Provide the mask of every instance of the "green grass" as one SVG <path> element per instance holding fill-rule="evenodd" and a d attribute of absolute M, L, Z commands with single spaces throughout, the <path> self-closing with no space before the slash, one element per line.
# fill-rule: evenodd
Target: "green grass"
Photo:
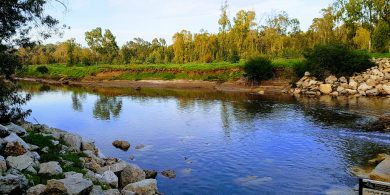
<path fill-rule="evenodd" d="M 75 66 L 69 67 L 64 64 L 53 64 L 45 65 L 48 69 L 48 73 L 41 73 L 37 68 L 43 65 L 31 65 L 27 66 L 22 70 L 17 73 L 17 76 L 22 77 L 42 78 L 51 79 L 64 79 L 79 80 L 94 76 L 104 72 L 113 72 L 118 71 L 120 73 L 99 79 L 118 80 L 173 80 L 177 79 L 190 80 L 223 81 L 234 80 L 240 79 L 243 75 L 243 66 L 246 61 L 242 61 L 239 63 L 234 64 L 226 62 L 222 62 L 206 64 L 202 63 L 174 64 L 152 64 L 130 65 L 107 65 L 107 64 L 88 66 Z M 286 68 L 291 69 L 297 64 L 301 63 L 304 59 L 274 59 L 272 65 L 276 68 Z"/>
<path fill-rule="evenodd" d="M 390 58 L 390 53 L 370 53 L 369 56 L 373 58 Z"/>

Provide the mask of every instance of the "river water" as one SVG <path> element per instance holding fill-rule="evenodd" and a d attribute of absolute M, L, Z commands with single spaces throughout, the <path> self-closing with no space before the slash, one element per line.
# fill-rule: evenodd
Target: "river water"
<path fill-rule="evenodd" d="M 372 120 L 377 116 L 390 113 L 390 98 L 333 98 L 328 97 L 314 98 L 297 98 L 286 95 L 266 96 L 244 93 L 229 93 L 194 90 L 143 89 L 139 90 L 48 86 L 39 84 L 22 83 L 23 90 L 32 94 L 32 99 L 25 107 L 34 110 L 28 120 L 41 123 L 81 135 L 95 140 L 97 145 L 106 156 L 118 157 L 128 162 L 137 164 L 146 169 L 154 169 L 158 171 L 173 169 L 178 174 L 174 180 L 158 175 L 158 188 L 165 194 L 338 194 L 357 193 L 352 190 L 359 180 L 349 172 L 352 166 L 366 166 L 368 160 L 383 152 L 390 153 L 390 134 L 366 133 L 360 130 L 361 126 Z M 117 139 L 129 141 L 132 145 L 130 150 L 124 152 L 113 147 L 112 142 Z M 143 149 L 138 150 L 134 147 L 140 144 L 146 145 Z"/>

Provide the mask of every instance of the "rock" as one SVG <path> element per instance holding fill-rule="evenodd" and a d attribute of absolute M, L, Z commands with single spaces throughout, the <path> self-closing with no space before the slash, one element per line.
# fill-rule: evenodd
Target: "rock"
<path fill-rule="evenodd" d="M 385 116 L 378 118 L 378 120 L 367 125 L 363 128 L 369 131 L 375 131 L 386 132 L 390 132 L 390 116 Z"/>
<path fill-rule="evenodd" d="M 109 165 L 102 167 L 98 170 L 96 171 L 100 174 L 101 174 L 108 170 L 113 171 L 115 173 L 117 173 L 121 171 L 126 167 L 128 166 L 128 164 L 122 161 L 115 163 L 111 165 Z"/>
<path fill-rule="evenodd" d="M 94 185 L 92 189 L 89 194 L 90 195 L 103 195 L 104 193 L 101 187 L 102 186 L 99 186 L 95 185 L 95 187 Z"/>
<path fill-rule="evenodd" d="M 123 187 L 127 185 L 128 184 L 140 181 L 145 179 L 145 173 L 141 168 L 136 165 L 132 164 L 128 164 L 120 173 L 120 187 Z"/>
<path fill-rule="evenodd" d="M 174 170 L 165 170 L 161 172 L 162 175 L 171 179 L 176 178 L 176 174 Z"/>
<path fill-rule="evenodd" d="M 116 146 L 115 147 L 123 150 L 126 151 L 130 148 L 130 146 L 129 142 L 125 141 L 123 141 L 115 140 L 112 144 L 114 145 L 112 146 Z"/>
<path fill-rule="evenodd" d="M 8 142 L 6 146 L 5 145 L 4 154 L 7 156 L 17 156 L 25 154 L 27 151 L 27 149 L 23 147 L 24 146 L 19 143 L 20 142 L 14 141 L 16 142 Z"/>
<path fill-rule="evenodd" d="M 156 178 L 158 173 L 156 172 L 158 171 L 152 170 L 144 170 L 145 174 L 145 178 L 148 179 L 155 179 Z"/>
<path fill-rule="evenodd" d="M 81 147 L 83 151 L 85 150 L 89 150 L 91 151 L 96 155 L 98 151 L 97 150 L 97 149 L 93 140 L 89 139 L 83 139 L 81 145 Z"/>
<path fill-rule="evenodd" d="M 97 174 L 96 177 L 100 183 L 106 184 L 112 187 L 113 188 L 118 188 L 118 178 L 115 174 L 114 172 L 110 171 L 106 171 L 101 175 Z"/>
<path fill-rule="evenodd" d="M 131 191 L 126 190 L 122 190 L 121 193 L 121 195 L 136 195 L 136 193 Z M 156 194 L 157 194 L 157 193 L 156 192 Z"/>
<path fill-rule="evenodd" d="M 333 92 L 329 95 L 334 96 L 338 96 L 340 94 L 336 91 Z"/>
<path fill-rule="evenodd" d="M 320 87 L 320 92 L 324 94 L 330 94 L 332 92 L 332 88 L 331 84 L 322 84 L 318 87 Z"/>
<path fill-rule="evenodd" d="M 4 141 L 8 143 L 11 142 L 17 142 L 21 145 L 26 149 L 29 150 L 30 148 L 28 144 L 22 139 L 17 135 L 14 133 L 10 133 L 10 135 L 4 138 Z"/>
<path fill-rule="evenodd" d="M 120 191 L 117 189 L 111 189 L 104 191 L 104 195 L 121 195 Z"/>
<path fill-rule="evenodd" d="M 304 74 L 305 77 L 307 77 L 311 76 L 310 72 L 307 72 L 307 70 Z"/>
<path fill-rule="evenodd" d="M 366 83 L 364 83 L 360 84 L 360 86 L 358 88 L 359 93 L 361 91 L 363 91 L 364 92 L 370 89 L 372 89 L 372 87 L 367 85 Z"/>
<path fill-rule="evenodd" d="M 59 141 L 57 140 L 51 140 L 52 144 L 55 146 L 59 144 Z"/>
<path fill-rule="evenodd" d="M 18 174 L 8 174 L 4 176 L 0 176 L 0 194 L 23 194 L 22 192 L 26 189 L 28 185 L 28 181 L 24 175 Z"/>
<path fill-rule="evenodd" d="M 39 174 L 43 175 L 47 175 L 51 176 L 56 175 L 62 173 L 62 169 L 59 164 L 59 163 L 55 161 L 50 161 L 52 162 L 42 163 L 40 164 L 39 173 Z"/>
<path fill-rule="evenodd" d="M 373 87 L 377 85 L 377 82 L 376 81 L 372 79 L 368 79 L 366 82 L 367 85 Z"/>
<path fill-rule="evenodd" d="M 138 150 L 141 149 L 142 149 L 146 146 L 142 144 L 138 145 L 134 148 Z"/>
<path fill-rule="evenodd" d="M 357 90 L 351 89 L 346 89 L 347 93 L 350 95 L 354 95 L 358 93 Z"/>
<path fill-rule="evenodd" d="M 10 133 L 10 132 L 7 127 L 4 126 L 0 124 L 0 138 L 3 138 L 9 135 Z"/>
<path fill-rule="evenodd" d="M 27 195 L 40 195 L 44 194 L 45 190 L 46 190 L 46 186 L 42 184 L 38 184 L 38 185 L 32 187 L 27 190 Z"/>
<path fill-rule="evenodd" d="M 372 179 L 381 181 L 386 182 L 390 182 L 390 157 L 388 154 L 385 159 L 375 167 L 375 169 L 369 174 L 369 178 Z"/>
<path fill-rule="evenodd" d="M 19 156 L 8 156 L 6 159 L 7 164 L 10 168 L 14 168 L 21 171 L 26 169 L 30 166 L 33 166 L 34 164 L 34 159 L 30 157 L 31 156 L 27 153 L 24 154 Z"/>
<path fill-rule="evenodd" d="M 37 174 L 37 172 L 33 166 L 29 166 L 29 167 L 25 169 L 25 173 L 26 172 L 34 174 Z"/>
<path fill-rule="evenodd" d="M 356 90 L 358 86 L 358 84 L 354 79 L 350 78 L 349 86 L 352 87 L 350 88 Z"/>
<path fill-rule="evenodd" d="M 30 148 L 30 151 L 35 151 L 41 149 L 37 146 L 32 144 L 28 144 Z"/>
<path fill-rule="evenodd" d="M 258 91 L 259 96 L 260 95 L 264 95 L 266 93 L 262 90 L 260 91 Z M 137 150 L 137 147 L 136 148 Z"/>
<path fill-rule="evenodd" d="M 125 191 L 129 191 L 134 192 L 139 195 L 147 195 L 156 194 L 157 190 L 157 181 L 154 179 L 147 179 L 134 183 L 129 184 L 122 189 Z"/>
<path fill-rule="evenodd" d="M 340 77 L 339 79 L 340 83 L 348 83 L 347 79 L 344 77 Z"/>
<path fill-rule="evenodd" d="M 378 89 L 375 88 L 373 89 L 368 90 L 365 92 L 367 96 L 375 96 L 379 95 L 379 93 Z"/>
<path fill-rule="evenodd" d="M 79 152 L 81 148 L 82 139 L 81 136 L 73 134 L 67 133 L 62 136 L 63 141 L 72 149 L 77 152 Z"/>
<path fill-rule="evenodd" d="M 45 146 L 47 147 L 42 148 L 41 151 L 45 153 L 48 153 L 49 151 L 49 147 Z"/>
<path fill-rule="evenodd" d="M 382 86 L 383 91 L 387 94 L 390 95 L 390 84 L 386 84 Z"/>
<path fill-rule="evenodd" d="M 332 84 L 336 82 L 337 81 L 337 77 L 336 77 L 332 75 L 330 76 L 325 79 L 325 83 L 328 84 Z"/>
<path fill-rule="evenodd" d="M 67 177 L 67 178 L 59 180 L 55 180 L 53 179 L 48 181 L 47 184 L 47 188 L 45 192 L 45 194 L 67 194 L 74 195 L 83 194 L 87 194 L 92 190 L 93 186 L 93 185 L 92 181 L 77 177 Z"/>
<path fill-rule="evenodd" d="M 27 134 L 27 133 L 25 129 L 19 126 L 14 124 L 15 123 L 10 123 L 10 124 L 6 126 L 9 131 L 14 133 L 18 135 L 19 136 L 23 136 Z"/>
<path fill-rule="evenodd" d="M 1 174 L 7 171 L 7 168 L 6 161 L 3 156 L 0 155 L 0 175 L 3 175 Z"/>

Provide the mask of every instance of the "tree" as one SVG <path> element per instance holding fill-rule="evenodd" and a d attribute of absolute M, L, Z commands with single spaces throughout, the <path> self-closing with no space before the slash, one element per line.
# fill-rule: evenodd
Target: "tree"
<path fill-rule="evenodd" d="M 358 27 L 355 37 L 353 39 L 354 43 L 356 44 L 359 49 L 363 49 L 367 50 L 369 49 L 370 41 L 370 32 L 366 29 L 362 27 Z"/>
<path fill-rule="evenodd" d="M 32 0 L 27 1 L 23 0 L 2 0 L 0 4 L 0 13 L 1 17 L 0 24 L 0 103 L 0 123 L 6 123 L 17 120 L 22 119 L 32 111 L 21 109 L 21 105 L 28 101 L 30 97 L 29 95 L 23 96 L 18 93 L 16 84 L 11 81 L 13 81 L 12 76 L 21 65 L 20 61 L 15 53 L 16 52 L 15 47 L 32 45 L 29 36 L 32 29 L 43 28 L 47 30 L 40 32 L 43 38 L 48 38 L 54 31 L 52 30 L 58 30 L 59 21 L 44 13 L 45 4 L 50 1 Z"/>
<path fill-rule="evenodd" d="M 110 30 L 106 29 L 104 35 L 102 43 L 102 53 L 106 55 L 107 57 L 108 62 L 111 64 L 114 58 L 117 56 L 119 48 L 117 45 L 115 38 L 115 37 L 111 32 Z"/>
<path fill-rule="evenodd" d="M 78 46 L 76 42 L 75 43 L 75 39 L 70 39 L 65 42 L 67 58 L 67 61 L 66 59 L 68 66 L 71 66 L 75 64 L 76 62 L 76 55 L 75 51 L 77 46 Z"/>
<path fill-rule="evenodd" d="M 103 42 L 102 29 L 99 27 L 98 27 L 94 29 L 85 33 L 85 40 L 87 43 L 89 47 L 93 52 L 94 56 L 94 61 L 97 62 L 98 60 L 98 56 L 102 53 L 103 47 Z"/>

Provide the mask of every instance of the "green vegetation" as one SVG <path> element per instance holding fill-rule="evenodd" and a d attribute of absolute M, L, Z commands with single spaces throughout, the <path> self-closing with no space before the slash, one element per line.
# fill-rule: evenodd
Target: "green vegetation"
<path fill-rule="evenodd" d="M 313 49 L 309 50 L 305 53 L 305 57 L 307 61 L 306 69 L 314 75 L 320 78 L 324 78 L 328 74 L 334 74 L 338 76 L 350 76 L 354 73 L 363 71 L 376 65 L 372 62 L 371 63 L 368 53 L 364 51 L 354 51 L 349 48 L 345 45 L 341 44 L 326 44 L 315 46 Z"/>
<path fill-rule="evenodd" d="M 247 77 L 251 80 L 258 80 L 258 81 L 270 79 L 273 75 L 273 72 L 274 68 L 273 68 L 271 60 L 267 59 L 269 58 L 261 57 L 255 57 L 257 58 L 252 58 L 247 61 L 244 66 L 244 70 L 246 74 Z"/>

